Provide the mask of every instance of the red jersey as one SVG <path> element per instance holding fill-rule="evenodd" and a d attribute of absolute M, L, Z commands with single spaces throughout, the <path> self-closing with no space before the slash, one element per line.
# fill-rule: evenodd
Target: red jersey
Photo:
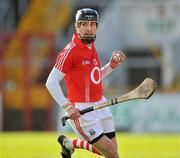
<path fill-rule="evenodd" d="M 68 92 L 68 96 L 67 97 L 70 102 L 92 102 L 99 101 L 102 97 L 102 82 L 101 78 L 100 61 L 93 42 L 92 47 L 90 50 L 84 43 L 82 43 L 77 34 L 74 34 L 73 37 L 72 41 L 63 49 L 59 53 L 55 64 L 55 68 L 64 73 L 65 73 L 65 80 Z"/>

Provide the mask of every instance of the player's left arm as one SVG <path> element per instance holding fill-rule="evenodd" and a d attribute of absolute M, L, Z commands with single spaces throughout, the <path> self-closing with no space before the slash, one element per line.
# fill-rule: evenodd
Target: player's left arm
<path fill-rule="evenodd" d="M 112 55 L 108 64 L 107 64 L 103 67 L 101 69 L 102 79 L 108 75 L 116 68 L 126 59 L 126 57 L 124 53 L 120 51 L 114 51 L 112 54 Z"/>

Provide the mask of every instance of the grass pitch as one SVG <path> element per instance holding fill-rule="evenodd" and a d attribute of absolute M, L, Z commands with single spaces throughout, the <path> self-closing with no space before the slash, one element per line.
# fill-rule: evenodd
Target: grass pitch
<path fill-rule="evenodd" d="M 59 134 L 54 132 L 2 132 L 0 135 L 0 158 L 60 158 L 60 146 L 56 141 Z M 180 158 L 180 134 L 173 134 L 175 135 L 167 134 L 141 134 L 123 133 L 119 133 L 117 136 L 119 148 L 119 151 L 121 158 Z M 102 156 L 97 156 L 93 154 L 88 151 L 77 149 L 71 158 L 99 158 Z M 76 137 L 75 135 L 71 134 L 65 134 L 71 137 Z"/>

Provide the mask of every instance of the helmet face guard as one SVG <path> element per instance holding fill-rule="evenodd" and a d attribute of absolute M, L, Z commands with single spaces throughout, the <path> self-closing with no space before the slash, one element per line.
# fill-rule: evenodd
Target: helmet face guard
<path fill-rule="evenodd" d="M 78 23 L 88 21 L 92 21 L 97 23 L 97 27 L 98 26 L 99 20 L 99 15 L 97 11 L 89 8 L 83 8 L 85 9 L 78 10 L 76 14 L 76 23 Z M 93 43 L 95 41 L 96 37 L 96 35 L 94 36 L 90 36 L 82 37 L 79 35 L 80 38 L 83 43 L 88 44 Z"/>

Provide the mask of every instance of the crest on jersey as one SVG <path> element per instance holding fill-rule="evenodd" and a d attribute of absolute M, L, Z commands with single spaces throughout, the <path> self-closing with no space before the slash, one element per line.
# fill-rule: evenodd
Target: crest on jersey
<path fill-rule="evenodd" d="M 94 65 L 97 65 L 97 61 L 98 60 L 94 59 L 93 60 Z"/>

